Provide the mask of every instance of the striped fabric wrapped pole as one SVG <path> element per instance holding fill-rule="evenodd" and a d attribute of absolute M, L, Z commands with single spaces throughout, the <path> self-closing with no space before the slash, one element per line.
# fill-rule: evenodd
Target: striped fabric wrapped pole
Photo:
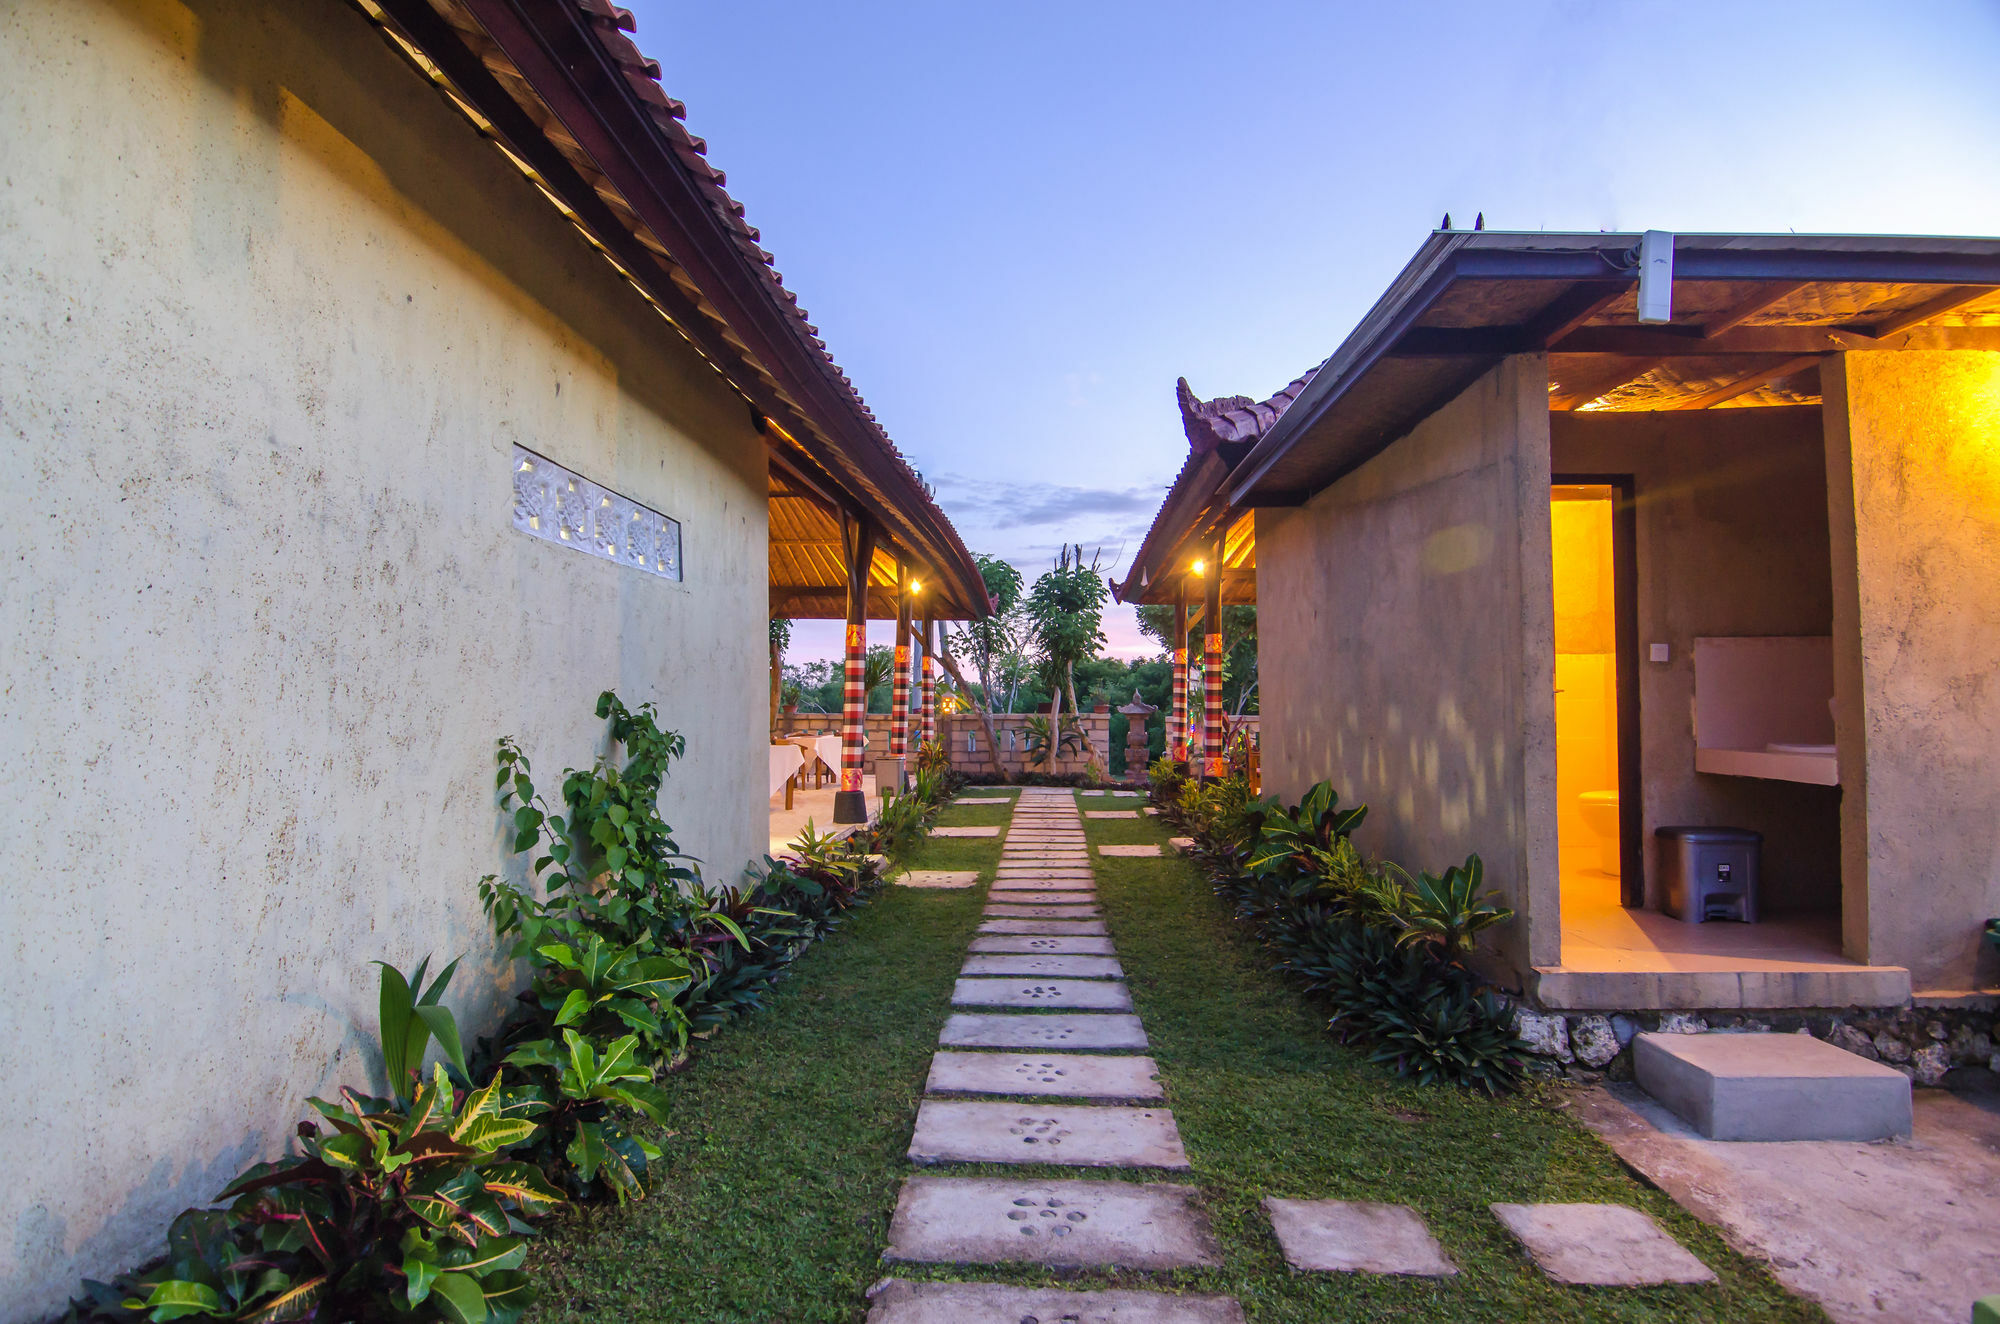
<path fill-rule="evenodd" d="M 1223 633 L 1221 591 L 1224 568 L 1224 547 L 1221 535 L 1218 531 L 1208 559 L 1203 615 L 1204 645 L 1204 752 L 1206 756 L 1205 776 L 1220 777 L 1227 775 L 1227 758 L 1223 743 L 1222 712 L 1222 649 Z"/>
<path fill-rule="evenodd" d="M 1167 721 L 1167 748 L 1169 756 L 1176 763 L 1185 762 L 1188 756 L 1186 735 L 1188 688 L 1187 613 L 1185 602 L 1177 602 L 1174 609 L 1175 646 L 1173 652 L 1172 692 Z"/>
<path fill-rule="evenodd" d="M 843 702 L 841 791 L 857 795 L 863 791 L 863 746 L 865 719 L 864 667 L 865 663 L 865 623 L 849 623 L 846 631 Z"/>
<path fill-rule="evenodd" d="M 1204 676 L 1204 748 L 1206 755 L 1206 776 L 1221 777 L 1228 774 L 1228 762 L 1223 740 L 1222 685 L 1223 675 L 1222 652 L 1223 635 L 1212 626 L 1205 635 Z"/>
<path fill-rule="evenodd" d="M 907 757 L 910 714 L 911 636 L 911 597 L 914 586 L 905 567 L 899 564 L 897 570 L 898 592 L 891 702 L 890 758 L 900 759 Z"/>
<path fill-rule="evenodd" d="M 922 629 L 921 686 L 921 740 L 925 743 L 933 742 L 937 739 L 935 704 L 936 691 L 933 658 L 935 622 L 926 614 Z"/>

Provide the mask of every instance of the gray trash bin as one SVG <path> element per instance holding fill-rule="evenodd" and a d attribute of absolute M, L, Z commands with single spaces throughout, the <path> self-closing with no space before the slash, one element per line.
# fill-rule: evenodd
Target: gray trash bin
<path fill-rule="evenodd" d="M 1741 828 L 1677 826 L 1656 829 L 1661 848 L 1662 875 L 1666 896 L 1665 913 L 1693 924 L 1713 919 L 1733 919 L 1752 924 L 1758 920 L 1758 885 L 1761 833 Z"/>

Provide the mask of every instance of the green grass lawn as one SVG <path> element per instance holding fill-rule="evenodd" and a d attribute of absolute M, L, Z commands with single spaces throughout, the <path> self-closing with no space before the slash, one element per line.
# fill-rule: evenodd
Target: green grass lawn
<path fill-rule="evenodd" d="M 1265 970 L 1268 963 L 1183 860 L 1099 860 L 1103 904 L 1226 1259 L 1219 1271 L 1057 1274 L 1022 1266 L 956 1271 L 898 1267 L 901 1276 L 1233 1292 L 1254 1321 L 1820 1320 L 1704 1227 L 1625 1174 L 1609 1153 L 1537 1094 L 1499 1102 L 1398 1084 L 1328 1038 L 1315 1011 Z M 669 1083 L 676 1116 L 652 1196 L 630 1207 L 581 1210 L 555 1225 L 534 1256 L 546 1292 L 535 1321 L 859 1321 L 867 1285 L 889 1273 L 879 1262 L 899 1184 L 913 1170 L 904 1155 L 953 980 L 975 928 L 983 892 L 890 888 L 801 959 L 761 1012 L 727 1028 Z M 1715 1287 L 1632 1290 L 1556 1288 L 1523 1259 L 1484 1206 L 1491 1200 L 1614 1200 L 1648 1210 L 1723 1277 Z M 1293 1273 L 1284 1265 L 1257 1201 L 1266 1195 L 1392 1200 L 1417 1206 L 1463 1272 L 1443 1282 Z M 1000 853 L 997 839 L 929 839 L 912 852 L 911 867 L 991 870 Z M 1093 842 L 1164 841 L 1167 831 L 1147 818 L 1087 822 Z M 958 1166 L 951 1173 L 1109 1179 L 1123 1174 L 1052 1168 Z M 1004 807 L 948 809 L 943 822 L 992 822 Z M 1090 799 L 1088 807 L 1137 807 L 1141 801 Z"/>

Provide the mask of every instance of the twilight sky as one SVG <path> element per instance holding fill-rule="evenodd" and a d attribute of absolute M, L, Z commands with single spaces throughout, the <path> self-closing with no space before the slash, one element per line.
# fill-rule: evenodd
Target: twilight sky
<path fill-rule="evenodd" d="M 1032 580 L 1063 541 L 1080 541 L 1122 570 L 1186 453 L 1172 388 L 1182 374 L 1200 395 L 1268 395 L 1331 353 L 1448 209 L 1461 226 L 1483 209 L 1490 229 L 2000 233 L 2000 4 L 1995 1 L 1524 0 L 1520 3 L 1010 3 L 621 0 L 638 16 L 637 44 L 654 58 L 788 282 L 897 444 L 930 481 L 969 548 L 1010 558 Z M 838 625 L 800 623 L 792 660 L 839 654 Z M 1112 652 L 1149 654 L 1127 609 L 1106 620 Z"/>

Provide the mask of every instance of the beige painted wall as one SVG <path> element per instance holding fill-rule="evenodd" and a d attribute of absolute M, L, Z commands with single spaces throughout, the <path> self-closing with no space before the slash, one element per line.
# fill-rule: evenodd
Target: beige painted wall
<path fill-rule="evenodd" d="M 656 702 L 690 745 L 662 805 L 685 845 L 726 877 L 763 850 L 766 529 L 762 448 L 739 401 L 342 0 L 18 0 L 0 20 L 0 437 L 6 498 L 0 774 L 18 867 L 6 890 L 0 1115 L 10 1124 L 0 1211 L 0 1319 L 40 1319 L 86 1272 L 102 1276 L 153 1252 L 172 1213 L 210 1197 L 245 1163 L 280 1152 L 305 1096 L 371 1080 L 375 974 L 367 960 L 467 955 L 454 1000 L 483 1029 L 517 978 L 496 964 L 473 884 L 505 864 L 492 802 L 493 738 L 519 736 L 547 787 L 599 749 L 598 690 Z M 687 583 L 677 586 L 513 531 L 508 448 L 518 441 L 683 521 Z"/>
<path fill-rule="evenodd" d="M 1695 772 L 1693 640 L 1699 636 L 1826 635 L 1832 620 L 1823 448 L 1818 409 L 1738 409 L 1683 412 L 1551 414 L 1552 465 L 1558 474 L 1629 475 L 1634 478 L 1639 647 L 1665 642 L 1671 653 L 1667 664 L 1639 663 L 1641 751 L 1648 904 L 1657 907 L 1663 898 L 1654 829 L 1674 824 L 1743 826 L 1764 833 L 1761 898 L 1769 913 L 1835 910 L 1840 902 L 1838 792 L 1833 788 Z"/>
<path fill-rule="evenodd" d="M 1843 807 L 1843 853 L 1851 900 L 1844 917 L 1848 943 L 1876 962 L 1909 966 L 1915 988 L 1952 990 L 2000 985 L 2000 968 L 1978 938 L 1981 924 L 2000 910 L 2000 638 L 2000 353 L 1861 352 L 1834 356 L 1821 367 L 1835 572 L 1836 731 L 1848 794 Z"/>
<path fill-rule="evenodd" d="M 1346 801 L 1371 805 L 1358 843 L 1411 868 L 1440 869 L 1478 851 L 1488 878 L 1524 915 L 1495 942 L 1495 957 L 1514 971 L 1558 961 L 1548 425 L 1546 360 L 1539 355 L 1507 360 L 1384 452 L 1295 511 L 1258 511 L 1260 676 L 1265 790 L 1293 798 L 1316 780 L 1331 779 Z"/>

